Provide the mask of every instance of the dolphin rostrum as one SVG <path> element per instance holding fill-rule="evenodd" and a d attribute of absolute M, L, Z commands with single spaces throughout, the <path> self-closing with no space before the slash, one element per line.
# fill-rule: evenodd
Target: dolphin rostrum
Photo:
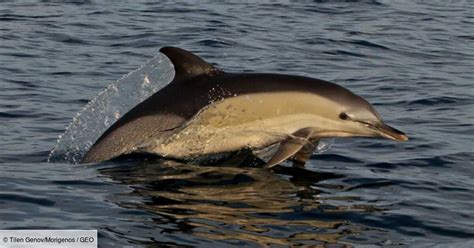
<path fill-rule="evenodd" d="M 279 143 L 279 149 L 266 164 L 273 167 L 291 157 L 304 163 L 308 159 L 319 139 L 331 137 L 381 137 L 404 142 L 409 138 L 403 133 L 385 124 L 378 113 L 365 99 L 338 85 L 325 81 L 308 77 L 273 74 L 256 74 L 228 73 L 221 71 L 194 54 L 179 48 L 165 47 L 159 50 L 170 59 L 175 69 L 175 77 L 171 83 L 129 111 L 106 131 L 96 142 L 86 154 L 82 163 L 98 162 L 115 158 L 121 155 L 136 153 L 154 154 L 167 158 L 186 159 L 247 149 L 258 150 Z"/>

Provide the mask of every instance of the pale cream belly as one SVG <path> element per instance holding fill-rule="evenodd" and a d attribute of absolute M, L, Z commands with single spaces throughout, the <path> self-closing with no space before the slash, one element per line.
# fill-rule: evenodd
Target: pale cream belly
<path fill-rule="evenodd" d="M 140 150 L 150 153 L 158 154 L 164 157 L 179 158 L 186 158 L 205 155 L 239 150 L 244 148 L 257 149 L 265 147 L 282 141 L 292 133 L 302 128 L 312 126 L 318 118 L 309 114 L 299 114 L 297 115 L 283 116 L 267 119 L 259 120 L 237 125 L 221 127 L 217 127 L 192 123 L 179 131 L 167 134 L 152 141 Z"/>
<path fill-rule="evenodd" d="M 161 134 L 137 148 L 137 151 L 156 154 L 166 157 L 177 158 L 186 158 L 239 150 L 245 148 L 258 149 L 280 142 L 296 131 L 303 128 L 312 127 L 317 130 L 323 130 L 339 125 L 328 117 L 334 108 L 333 103 L 324 99 L 319 98 L 307 93 L 274 93 L 270 94 L 253 94 L 229 98 L 209 105 L 200 112 L 184 126 L 178 129 Z"/>

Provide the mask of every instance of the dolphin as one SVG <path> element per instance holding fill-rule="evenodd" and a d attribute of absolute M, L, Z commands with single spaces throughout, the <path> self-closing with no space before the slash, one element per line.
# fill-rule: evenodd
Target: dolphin
<path fill-rule="evenodd" d="M 369 102 L 345 88 L 330 82 L 309 77 L 275 74 L 253 73 L 227 73 L 217 68 L 190 52 L 176 47 L 164 47 L 159 51 L 170 59 L 175 69 L 175 76 L 171 83 L 132 109 L 106 130 L 85 155 L 81 163 L 99 162 L 130 154 L 152 154 L 167 158 L 184 160 L 199 157 L 245 150 L 257 151 L 273 145 L 279 146 L 276 152 L 266 165 L 271 167 L 291 158 L 303 163 L 310 157 L 320 138 L 347 137 L 378 137 L 399 141 L 405 141 L 409 138 L 402 132 L 385 124 L 380 116 Z"/>

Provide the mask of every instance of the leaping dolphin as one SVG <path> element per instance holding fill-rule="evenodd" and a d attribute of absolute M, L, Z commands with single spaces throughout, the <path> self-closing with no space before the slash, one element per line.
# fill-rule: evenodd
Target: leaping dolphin
<path fill-rule="evenodd" d="M 267 163 L 268 166 L 274 166 L 292 157 L 304 163 L 311 153 L 316 142 L 321 138 L 334 137 L 381 137 L 405 142 L 408 138 L 404 133 L 385 124 L 378 113 L 365 99 L 338 85 L 322 80 L 307 77 L 286 75 L 251 73 L 247 74 L 223 72 L 192 53 L 176 47 L 165 47 L 159 50 L 170 59 L 175 69 L 175 77 L 171 83 L 138 105 L 127 113 L 113 125 L 100 137 L 83 158 L 82 163 L 98 162 L 115 158 L 121 155 L 136 153 L 145 153 L 158 155 L 167 158 L 184 159 L 236 151 L 244 149 L 257 150 L 279 143 L 279 149 Z"/>

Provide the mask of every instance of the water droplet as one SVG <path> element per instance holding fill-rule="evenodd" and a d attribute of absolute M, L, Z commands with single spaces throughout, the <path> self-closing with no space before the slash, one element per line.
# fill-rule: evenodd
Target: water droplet
<path fill-rule="evenodd" d="M 318 144 L 314 152 L 315 153 L 319 153 L 317 154 L 323 153 L 330 149 L 330 147 L 334 144 L 335 140 L 334 138 L 324 138 L 326 139 L 321 139 Z"/>

